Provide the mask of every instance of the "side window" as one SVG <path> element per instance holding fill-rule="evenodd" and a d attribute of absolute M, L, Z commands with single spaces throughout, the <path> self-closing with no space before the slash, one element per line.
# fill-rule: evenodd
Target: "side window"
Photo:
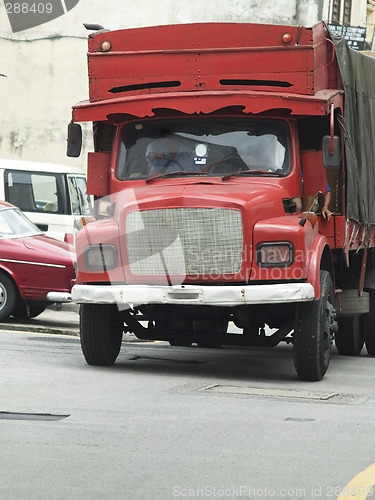
<path fill-rule="evenodd" d="M 30 173 L 27 172 L 5 171 L 5 197 L 8 202 L 18 207 L 22 210 L 33 212 L 36 211 L 36 208 Z"/>
<path fill-rule="evenodd" d="M 70 198 L 72 214 L 77 215 L 90 215 L 92 214 L 90 197 L 87 195 L 86 188 L 86 180 L 84 177 L 68 176 L 68 186 Z"/>
<path fill-rule="evenodd" d="M 36 206 L 37 206 L 38 210 L 42 210 L 46 212 L 52 212 L 56 213 L 61 212 L 59 205 L 58 198 L 58 193 L 57 180 L 55 175 L 33 174 L 31 176 Z"/>
<path fill-rule="evenodd" d="M 7 170 L 5 173 L 5 193 L 6 201 L 10 202 L 24 211 L 33 212 L 41 212 L 46 211 L 58 213 L 62 213 L 62 207 L 59 206 L 58 193 L 58 185 L 56 176 L 42 173 L 34 173 L 23 171 L 15 171 Z"/>

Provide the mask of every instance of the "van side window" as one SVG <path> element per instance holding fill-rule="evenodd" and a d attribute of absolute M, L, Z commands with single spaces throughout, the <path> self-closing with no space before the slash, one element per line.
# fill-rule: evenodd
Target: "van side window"
<path fill-rule="evenodd" d="M 34 173 L 23 171 L 15 171 L 7 170 L 5 173 L 5 193 L 6 201 L 10 202 L 24 211 L 31 212 L 40 212 L 47 211 L 57 213 L 62 213 L 62 207 L 59 206 L 58 191 L 58 184 L 56 176 L 42 173 Z"/>
<path fill-rule="evenodd" d="M 90 197 L 86 194 L 86 180 L 84 177 L 72 176 L 68 176 L 68 186 L 70 198 L 71 206 L 71 213 L 77 215 L 90 215 L 92 214 Z"/>

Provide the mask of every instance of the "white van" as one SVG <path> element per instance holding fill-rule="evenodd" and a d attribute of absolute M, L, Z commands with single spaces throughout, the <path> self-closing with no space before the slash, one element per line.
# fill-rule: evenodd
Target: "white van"
<path fill-rule="evenodd" d="M 86 176 L 74 168 L 59 164 L 0 159 L 0 198 L 15 205 L 21 209 L 23 213 L 47 235 L 73 244 L 77 223 L 82 216 L 91 216 L 91 202 L 86 190 Z"/>

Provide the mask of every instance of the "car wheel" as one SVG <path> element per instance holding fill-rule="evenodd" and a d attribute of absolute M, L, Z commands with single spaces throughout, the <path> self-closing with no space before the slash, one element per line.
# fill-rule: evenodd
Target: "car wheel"
<path fill-rule="evenodd" d="M 18 298 L 18 292 L 17 288 L 15 284 L 11 278 L 4 274 L 0 274 L 0 321 L 6 320 L 13 312 L 16 306 Z"/>
<path fill-rule="evenodd" d="M 301 380 L 312 381 L 317 381 L 322 379 L 328 368 L 330 359 L 332 331 L 335 314 L 333 306 L 334 300 L 334 291 L 331 277 L 327 271 L 321 271 L 320 276 L 320 281 L 321 291 L 320 298 L 311 302 L 301 303 L 299 306 L 293 340 L 294 354 L 294 363 L 297 374 Z"/>
<path fill-rule="evenodd" d="M 47 302 L 30 302 L 27 307 L 26 301 L 19 301 L 12 314 L 16 319 L 28 319 L 33 318 L 39 315 L 44 312 L 48 304 Z"/>
<path fill-rule="evenodd" d="M 117 358 L 120 351 L 124 327 L 124 323 L 121 319 L 116 305 L 112 304 L 82 304 L 80 308 L 80 338 L 82 351 L 87 363 L 91 365 L 99 365 L 104 366 L 113 364 Z"/>

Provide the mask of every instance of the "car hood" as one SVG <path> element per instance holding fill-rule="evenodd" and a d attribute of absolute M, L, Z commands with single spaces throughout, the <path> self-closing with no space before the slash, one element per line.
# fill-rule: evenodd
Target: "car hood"
<path fill-rule="evenodd" d="M 27 249 L 28 257 L 34 257 L 33 260 L 42 260 L 46 262 L 57 263 L 61 261 L 64 263 L 72 263 L 76 259 L 73 247 L 66 243 L 43 235 L 38 235 L 30 237 L 24 238 L 17 241 L 23 240 L 22 241 L 23 246 Z"/>

